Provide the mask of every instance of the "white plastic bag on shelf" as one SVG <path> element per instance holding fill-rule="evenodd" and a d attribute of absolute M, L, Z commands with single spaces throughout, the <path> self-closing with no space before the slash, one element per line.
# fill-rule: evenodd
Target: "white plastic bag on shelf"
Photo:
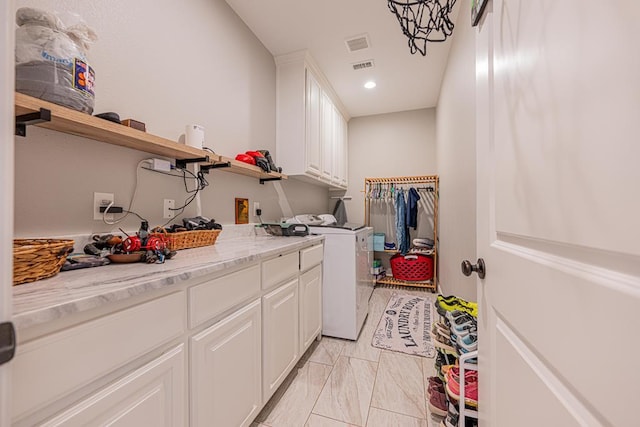
<path fill-rule="evenodd" d="M 33 8 L 19 8 L 16 14 L 16 22 L 19 26 L 16 30 L 16 91 L 61 105 L 91 114 L 94 106 L 94 91 L 95 73 L 87 58 L 90 45 L 98 39 L 96 33 L 77 17 L 76 22 L 66 26 L 57 14 Z"/>

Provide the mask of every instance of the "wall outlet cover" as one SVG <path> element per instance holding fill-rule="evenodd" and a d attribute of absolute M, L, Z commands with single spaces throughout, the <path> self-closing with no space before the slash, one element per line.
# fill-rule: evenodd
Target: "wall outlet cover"
<path fill-rule="evenodd" d="M 93 220 L 103 220 L 103 215 L 100 211 L 100 206 L 107 206 L 109 203 L 114 202 L 114 193 L 104 193 L 94 192 L 93 205 Z M 113 220 L 114 218 L 113 213 L 107 213 L 104 218 L 108 220 Z"/>
<path fill-rule="evenodd" d="M 174 218 L 175 214 L 174 207 L 175 209 L 175 201 L 172 199 L 164 199 L 163 210 L 163 218 L 165 219 L 169 219 Z"/>

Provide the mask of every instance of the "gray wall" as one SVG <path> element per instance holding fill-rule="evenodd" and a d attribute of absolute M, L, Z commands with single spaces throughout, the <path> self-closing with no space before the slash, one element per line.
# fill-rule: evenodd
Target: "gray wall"
<path fill-rule="evenodd" d="M 353 118 L 349 122 L 349 130 L 348 134 L 349 184 L 346 195 L 353 196 L 352 200 L 346 202 L 348 218 L 350 222 L 364 222 L 364 179 L 368 177 L 391 177 L 436 174 L 435 148 L 436 144 L 435 109 L 421 109 L 402 112 Z"/>
<path fill-rule="evenodd" d="M 436 148 L 435 109 L 421 109 L 402 112 L 354 118 L 349 121 L 349 187 L 346 195 L 351 196 L 353 200 L 345 201 L 349 222 L 364 223 L 364 179 L 368 177 L 390 177 L 424 175 L 436 174 L 435 146 Z M 392 204 L 377 204 L 371 215 L 371 224 L 376 232 L 385 233 L 386 241 L 395 241 L 395 211 Z M 422 213 L 418 218 L 418 229 L 410 232 L 412 237 L 432 237 L 431 218 Z M 382 260 L 383 264 L 388 267 L 389 254 L 376 252 L 375 256 Z"/>
<path fill-rule="evenodd" d="M 463 259 L 468 259 L 475 263 L 476 255 L 476 195 L 475 118 L 475 40 L 468 9 L 461 8 L 455 28 L 453 41 L 437 107 L 437 161 L 440 178 L 440 254 L 439 271 L 442 294 L 454 294 L 475 302 L 476 298 L 475 277 L 464 277 L 460 271 L 460 264 Z"/>
<path fill-rule="evenodd" d="M 178 141 L 187 123 L 197 123 L 205 127 L 205 145 L 230 158 L 249 149 L 275 149 L 275 64 L 271 55 L 223 0 L 196 0 L 181 2 L 143 0 L 132 2 L 117 0 L 106 2 L 86 2 L 74 0 L 62 0 L 55 2 L 55 11 L 78 13 L 98 34 L 100 40 L 91 48 L 90 59 L 96 71 L 96 112 L 115 111 L 123 118 L 134 118 L 147 123 L 147 132 Z M 138 161 L 152 156 L 142 152 L 37 128 L 29 128 L 27 138 L 16 138 L 15 235 L 22 237 L 110 231 L 117 228 L 92 219 L 93 191 L 115 193 L 116 203 L 127 207 L 132 194 Z M 234 197 L 244 197 L 261 203 L 264 219 L 279 219 L 282 215 L 272 183 L 260 185 L 256 179 L 214 170 L 208 178 L 211 185 L 202 192 L 202 213 L 224 224 L 234 223 Z M 175 199 L 177 205 L 187 198 L 182 181 L 141 170 L 137 197 L 133 209 L 154 224 L 162 223 L 163 198 Z M 327 210 L 328 191 L 324 188 L 297 182 L 283 181 L 282 185 L 295 213 L 310 212 L 321 213 Z M 54 9 L 52 2 L 41 0 L 17 0 L 16 7 L 31 6 L 49 10 Z M 130 216 L 121 225 L 126 229 L 138 229 L 139 219 Z M 190 208 L 185 214 L 192 215 L 196 211 Z"/>

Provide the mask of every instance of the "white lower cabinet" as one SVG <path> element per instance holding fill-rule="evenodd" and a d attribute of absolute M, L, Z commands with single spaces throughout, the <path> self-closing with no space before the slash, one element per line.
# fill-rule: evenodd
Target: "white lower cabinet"
<path fill-rule="evenodd" d="M 12 401 L 12 413 L 14 421 L 31 416 L 37 411 L 85 387 L 144 356 L 153 350 L 160 347 L 181 336 L 185 332 L 186 305 L 184 292 L 177 292 L 68 328 L 63 328 L 59 331 L 18 346 L 13 362 Z"/>
<path fill-rule="evenodd" d="M 170 427 L 184 425 L 184 392 L 185 354 L 184 345 L 181 344 L 111 385 L 85 399 L 78 404 L 42 424 L 43 427 L 104 426 L 133 427 L 147 426 Z"/>
<path fill-rule="evenodd" d="M 195 427 L 214 426 L 249 426 L 262 407 L 261 379 L 261 303 L 259 299 L 191 338 L 191 425 Z"/>
<path fill-rule="evenodd" d="M 195 427 L 248 427 L 322 330 L 322 272 L 323 244 L 315 244 L 293 252 L 286 252 L 227 273 L 222 272 L 181 285 L 174 291 L 104 314 L 86 312 L 86 320 L 70 326 L 63 322 L 51 328 L 52 332 L 20 344 L 13 362 L 12 407 L 12 425 L 23 427 L 36 425 L 50 427 L 59 426 L 178 427 L 187 425 Z"/>
<path fill-rule="evenodd" d="M 300 355 L 299 348 L 298 303 L 298 278 L 296 277 L 273 291 L 263 296 L 263 397 L 265 401 L 269 399 L 294 366 Z"/>
<path fill-rule="evenodd" d="M 312 343 L 315 338 L 320 334 L 322 326 L 322 270 L 321 265 L 319 265 L 300 275 L 299 282 L 300 336 L 300 354 L 304 353 Z"/>

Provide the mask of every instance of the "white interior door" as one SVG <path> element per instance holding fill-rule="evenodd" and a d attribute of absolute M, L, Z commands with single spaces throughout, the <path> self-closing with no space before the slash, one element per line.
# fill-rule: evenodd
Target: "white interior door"
<path fill-rule="evenodd" d="M 0 201 L 2 205 L 0 212 L 0 323 L 9 321 L 12 313 L 12 267 L 13 251 L 12 247 L 13 231 L 13 200 L 14 178 L 13 168 L 14 162 L 14 55 L 14 5 L 13 0 L 0 2 L 0 134 Z M 0 365 L 0 426 L 8 426 L 10 422 L 10 376 L 11 362 Z"/>
<path fill-rule="evenodd" d="M 480 421 L 482 426 L 639 426 L 637 409 L 640 392 L 640 371 L 635 355 L 639 353 L 638 327 L 640 323 L 640 166 L 640 141 L 640 56 L 634 44 L 640 37 L 640 3 L 636 0 L 608 2 L 576 0 L 493 0 L 476 38 L 478 195 L 478 253 L 487 263 L 486 279 L 477 281 L 480 306 Z"/>

